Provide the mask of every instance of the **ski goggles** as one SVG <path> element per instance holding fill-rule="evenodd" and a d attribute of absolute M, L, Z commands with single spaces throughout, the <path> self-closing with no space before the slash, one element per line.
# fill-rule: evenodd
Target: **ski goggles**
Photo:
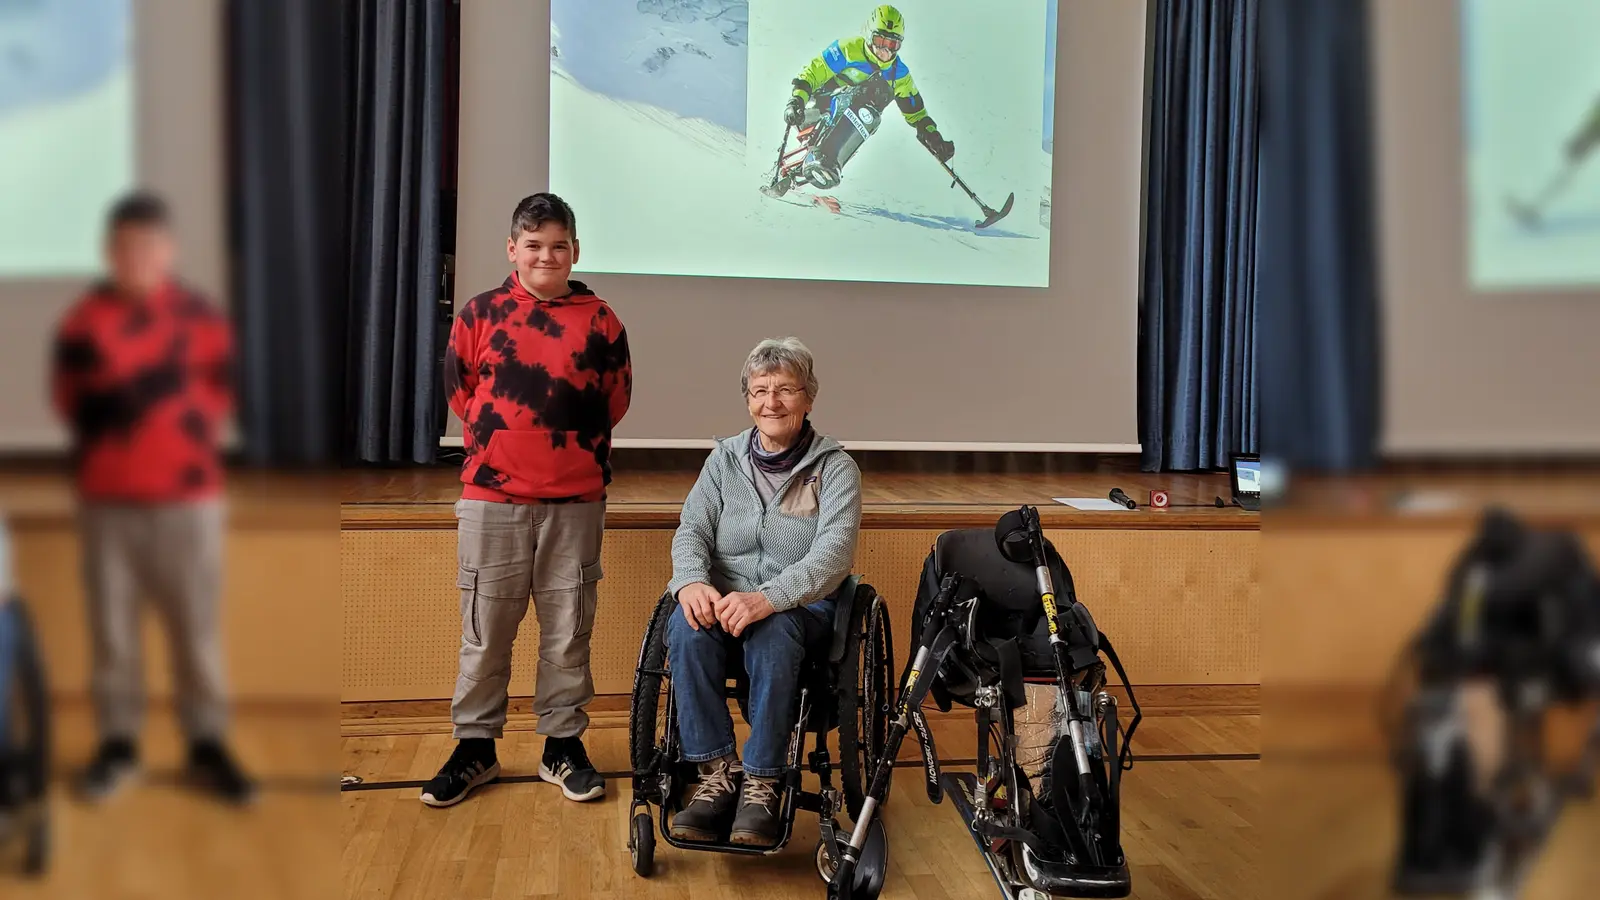
<path fill-rule="evenodd" d="M 898 51 L 902 43 L 902 38 L 898 35 L 888 32 L 880 31 L 874 31 L 871 39 L 873 48 L 881 48 L 893 51 Z"/>

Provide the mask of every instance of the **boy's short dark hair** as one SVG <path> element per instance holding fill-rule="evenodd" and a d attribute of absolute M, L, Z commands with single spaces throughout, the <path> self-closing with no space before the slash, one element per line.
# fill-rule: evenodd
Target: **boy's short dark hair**
<path fill-rule="evenodd" d="M 126 195 L 116 201 L 109 212 L 107 223 L 107 232 L 111 233 L 124 226 L 148 226 L 164 228 L 170 226 L 170 213 L 166 202 L 155 194 L 144 191 L 137 191 Z"/>
<path fill-rule="evenodd" d="M 577 239 L 575 214 L 566 202 L 553 193 L 542 192 L 525 197 L 519 202 L 512 216 L 510 237 L 515 240 L 524 232 L 535 231 L 545 223 L 556 223 L 563 226 L 573 240 Z"/>

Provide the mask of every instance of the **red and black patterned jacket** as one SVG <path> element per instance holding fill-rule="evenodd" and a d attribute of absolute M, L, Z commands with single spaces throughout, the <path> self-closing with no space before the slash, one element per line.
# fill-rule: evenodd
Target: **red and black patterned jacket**
<path fill-rule="evenodd" d="M 222 488 L 222 465 L 218 445 L 219 432 L 232 407 L 232 336 L 229 321 L 201 296 L 179 284 L 170 284 L 151 296 L 137 299 L 119 295 L 108 285 L 95 286 L 68 311 L 59 325 L 55 342 L 52 381 L 54 406 L 72 433 L 79 495 L 90 501 L 161 503 L 199 499 L 216 493 Z"/>
<path fill-rule="evenodd" d="M 450 407 L 463 422 L 466 459 L 462 469 L 463 498 L 507 502 L 587 502 L 602 500 L 611 479 L 610 456 L 612 431 L 626 413 L 631 400 L 631 361 L 625 328 L 610 307 L 579 281 L 569 281 L 570 294 L 546 302 L 534 298 L 513 273 L 499 288 L 475 296 L 458 310 L 447 352 L 445 378 Z"/>

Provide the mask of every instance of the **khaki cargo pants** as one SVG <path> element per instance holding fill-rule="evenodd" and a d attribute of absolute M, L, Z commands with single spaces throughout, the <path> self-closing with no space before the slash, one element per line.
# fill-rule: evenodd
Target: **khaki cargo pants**
<path fill-rule="evenodd" d="M 88 504 L 79 512 L 83 570 L 92 650 L 91 689 L 101 738 L 137 739 L 146 704 L 142 650 L 141 597 L 151 602 L 165 630 L 171 656 L 177 705 L 182 729 L 189 739 L 221 739 L 227 723 L 223 657 L 219 618 L 226 516 L 221 499 L 163 505 Z"/>
<path fill-rule="evenodd" d="M 534 702 L 539 734 L 565 738 L 581 734 L 589 721 L 585 709 L 595 695 L 590 663 L 590 639 L 595 617 L 605 503 L 539 504 L 503 503 L 463 499 L 454 506 L 458 522 L 458 578 L 463 626 L 458 681 L 451 707 L 455 738 L 500 738 L 506 721 L 513 644 L 532 595 L 539 626 L 539 653 Z"/>

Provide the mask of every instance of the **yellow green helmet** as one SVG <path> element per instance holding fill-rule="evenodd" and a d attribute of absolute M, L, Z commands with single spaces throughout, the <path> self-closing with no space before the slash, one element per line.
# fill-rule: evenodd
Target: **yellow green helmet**
<path fill-rule="evenodd" d="M 865 29 L 868 40 L 875 36 L 882 36 L 897 42 L 903 41 L 905 34 L 905 18 L 893 5 L 884 4 L 875 8 L 870 15 Z"/>

